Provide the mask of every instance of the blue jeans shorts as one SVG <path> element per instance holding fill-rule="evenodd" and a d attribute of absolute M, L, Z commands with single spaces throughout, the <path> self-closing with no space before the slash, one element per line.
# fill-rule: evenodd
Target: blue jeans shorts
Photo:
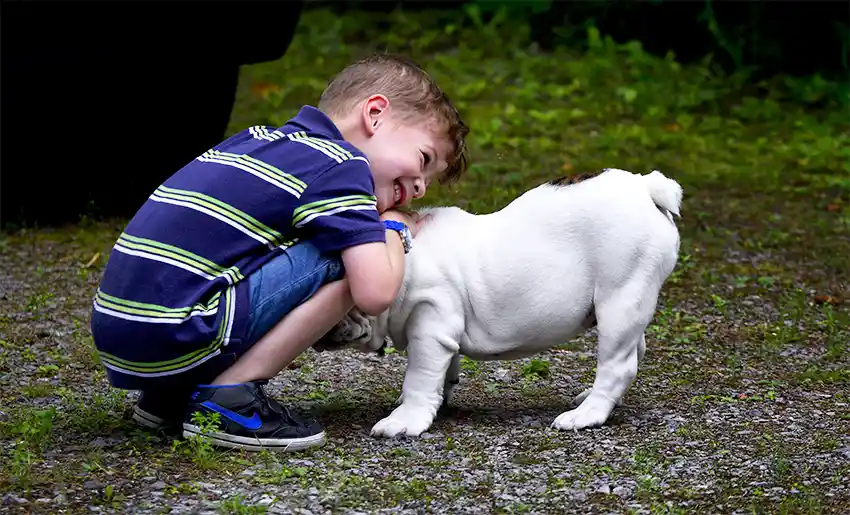
<path fill-rule="evenodd" d="M 317 292 L 323 285 L 343 278 L 344 269 L 340 259 L 336 256 L 323 254 L 309 242 L 301 242 L 290 248 L 283 254 L 270 261 L 248 277 L 250 294 L 250 312 L 246 331 L 240 351 L 244 353 L 270 330 L 286 315 Z"/>
<path fill-rule="evenodd" d="M 165 378 L 159 378 L 151 384 L 143 386 L 139 389 L 171 395 L 175 388 L 180 390 L 193 389 L 198 384 L 207 384 L 232 365 L 283 318 L 290 312 L 317 292 L 323 285 L 344 278 L 344 268 L 338 255 L 323 254 L 310 242 L 300 242 L 247 277 L 250 303 L 246 332 L 239 344 L 228 346 L 222 354 L 185 373 Z"/>

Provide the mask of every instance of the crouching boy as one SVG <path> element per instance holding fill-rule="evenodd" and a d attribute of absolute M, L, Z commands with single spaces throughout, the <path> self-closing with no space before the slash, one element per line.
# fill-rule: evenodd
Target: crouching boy
<path fill-rule="evenodd" d="M 458 179 L 467 167 L 465 140 L 468 130 L 453 105 L 428 74 L 406 58 L 382 54 L 356 62 L 335 76 L 322 95 L 318 107 L 306 106 L 282 127 L 252 126 L 203 153 L 164 182 L 138 210 L 116 242 L 94 300 L 90 330 L 112 386 L 142 391 L 132 416 L 138 423 L 153 428 L 182 426 L 184 436 L 199 432 L 192 413 L 218 413 L 221 429 L 208 436 L 216 444 L 232 448 L 297 450 L 324 443 L 326 434 L 319 423 L 267 396 L 262 386 L 331 329 L 354 306 L 372 316 L 384 311 L 395 298 L 404 274 L 404 256 L 412 243 L 416 220 L 396 209 L 425 194 L 433 179 L 446 184 Z"/>

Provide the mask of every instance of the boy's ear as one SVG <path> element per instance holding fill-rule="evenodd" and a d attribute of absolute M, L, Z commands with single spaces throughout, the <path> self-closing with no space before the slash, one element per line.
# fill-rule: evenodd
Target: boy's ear
<path fill-rule="evenodd" d="M 363 105 L 362 114 L 364 128 L 367 135 L 372 136 L 384 122 L 388 115 L 390 106 L 389 99 L 383 95 L 377 94 L 369 96 Z"/>

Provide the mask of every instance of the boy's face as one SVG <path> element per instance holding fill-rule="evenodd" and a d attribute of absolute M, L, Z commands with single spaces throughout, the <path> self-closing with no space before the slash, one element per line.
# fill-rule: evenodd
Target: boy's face
<path fill-rule="evenodd" d="M 363 118 L 365 133 L 361 141 L 353 143 L 364 152 L 369 160 L 373 175 L 379 212 L 405 205 L 412 199 L 423 197 L 430 182 L 447 168 L 446 157 L 449 145 L 446 137 L 439 134 L 436 124 L 414 119 L 399 119 L 389 107 L 389 101 L 381 95 L 376 95 L 364 105 Z"/>

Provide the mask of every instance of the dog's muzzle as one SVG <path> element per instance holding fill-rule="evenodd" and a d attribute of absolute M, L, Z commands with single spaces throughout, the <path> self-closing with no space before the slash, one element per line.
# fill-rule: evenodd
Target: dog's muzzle
<path fill-rule="evenodd" d="M 352 341 L 339 341 L 331 337 L 331 333 L 328 333 L 315 343 L 312 347 L 315 351 L 320 353 L 328 350 L 332 351 L 341 349 L 349 346 L 356 342 Z M 388 337 L 384 339 L 381 346 L 375 352 L 381 356 L 385 356 L 389 341 Z"/>

